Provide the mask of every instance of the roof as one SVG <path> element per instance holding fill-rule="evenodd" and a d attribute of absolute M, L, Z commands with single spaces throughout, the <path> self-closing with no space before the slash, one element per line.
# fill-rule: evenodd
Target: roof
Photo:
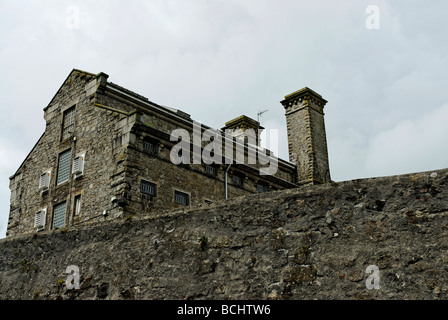
<path fill-rule="evenodd" d="M 78 69 L 76 69 L 74 68 L 68 75 L 55 94 L 52 98 L 49 103 L 43 110 L 46 111 L 48 108 L 52 103 L 58 93 L 65 84 L 72 74 L 76 72 L 77 73 L 81 73 L 79 74 L 91 77 L 96 77 L 104 73 L 95 74 Z"/>
<path fill-rule="evenodd" d="M 305 87 L 285 96 L 285 99 L 281 101 L 282 106 L 283 105 L 287 102 L 291 100 L 296 99 L 303 96 L 308 95 L 314 96 L 314 97 L 319 99 L 320 100 L 325 103 L 327 102 L 326 100 L 322 98 L 322 96 L 311 89 L 307 87 Z"/>
<path fill-rule="evenodd" d="M 225 123 L 225 127 L 222 128 L 222 130 L 240 127 L 244 127 L 256 129 L 264 129 L 264 127 L 260 126 L 259 122 L 245 115 L 242 115 Z"/>

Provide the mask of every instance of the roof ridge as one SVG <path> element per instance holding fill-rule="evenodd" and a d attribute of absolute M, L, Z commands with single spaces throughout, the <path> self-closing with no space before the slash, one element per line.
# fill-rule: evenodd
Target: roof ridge
<path fill-rule="evenodd" d="M 149 101 L 149 99 L 148 98 L 137 93 L 131 90 L 117 84 L 112 82 L 108 81 L 108 85 L 109 84 L 122 90 L 126 92 L 136 96 L 144 100 Z"/>

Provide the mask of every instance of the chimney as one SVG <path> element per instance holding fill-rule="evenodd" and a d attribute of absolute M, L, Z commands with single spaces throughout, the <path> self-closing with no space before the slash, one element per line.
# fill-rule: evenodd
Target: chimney
<path fill-rule="evenodd" d="M 265 128 L 261 126 L 259 122 L 249 117 L 243 115 L 225 123 L 225 127 L 222 128 L 223 131 L 231 130 L 231 134 L 237 139 L 242 139 L 240 140 L 246 141 L 246 137 L 248 142 L 259 146 L 260 140 L 259 138 L 261 131 Z"/>
<path fill-rule="evenodd" d="M 330 175 L 323 108 L 327 102 L 322 96 L 310 89 L 306 87 L 286 96 L 281 103 L 285 109 L 288 138 L 289 161 L 297 166 L 297 184 L 315 184 L 326 183 L 331 181 Z"/>

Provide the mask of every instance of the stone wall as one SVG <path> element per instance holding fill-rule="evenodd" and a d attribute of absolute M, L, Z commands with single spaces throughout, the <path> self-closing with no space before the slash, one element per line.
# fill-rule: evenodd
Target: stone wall
<path fill-rule="evenodd" d="M 97 76 L 74 70 L 68 77 L 44 111 L 44 118 L 46 122 L 45 132 L 15 174 L 10 178 L 11 200 L 10 214 L 8 225 L 7 235 L 31 234 L 34 230 L 34 217 L 36 212 L 46 208 L 46 229 L 51 228 L 53 217 L 53 207 L 59 203 L 66 202 L 66 225 L 73 225 L 94 219 L 108 219 L 121 214 L 119 207 L 112 208 L 110 200 L 116 191 L 114 187 L 123 169 L 118 160 L 125 156 L 126 144 L 114 145 L 110 135 L 119 137 L 123 135 L 121 128 L 117 128 L 116 124 L 133 116 L 125 117 L 126 110 L 121 109 L 123 113 L 114 112 L 95 106 L 96 89 L 101 90 L 101 74 Z M 58 158 L 61 153 L 71 149 L 71 162 L 75 155 L 85 154 L 84 175 L 75 178 L 70 170 L 69 179 L 65 182 L 57 184 L 58 166 Z M 67 138 L 62 138 L 63 115 L 64 111 L 75 105 L 74 125 L 72 135 Z M 39 190 L 39 176 L 47 170 L 51 170 L 50 185 L 48 191 L 43 192 Z M 80 195 L 82 200 L 81 213 L 74 215 L 74 197 Z M 105 218 L 103 214 L 104 209 L 110 212 L 109 216 Z"/>
<path fill-rule="evenodd" d="M 310 186 L 231 199 L 183 211 L 160 212 L 156 216 L 132 217 L 65 230 L 44 232 L 30 236 L 19 236 L 0 240 L 0 299 L 298 299 L 448 299 L 448 169 L 438 171 Z M 80 273 L 80 289 L 68 289 L 65 282 L 68 276 L 65 272 L 69 265 L 78 266 Z M 367 289 L 366 281 L 369 276 L 365 269 L 372 264 L 379 268 L 379 289 Z"/>

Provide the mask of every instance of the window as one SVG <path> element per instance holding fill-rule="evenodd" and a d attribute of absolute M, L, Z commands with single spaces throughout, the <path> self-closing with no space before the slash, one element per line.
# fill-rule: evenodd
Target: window
<path fill-rule="evenodd" d="M 148 181 L 142 180 L 141 181 L 141 192 L 145 194 L 148 194 L 155 197 L 157 192 L 157 185 L 154 183 Z"/>
<path fill-rule="evenodd" d="M 66 203 L 67 202 L 62 202 L 62 203 L 55 205 L 53 211 L 53 227 L 54 229 L 59 228 L 63 228 L 65 225 L 66 204 Z"/>
<path fill-rule="evenodd" d="M 76 175 L 76 177 L 82 176 L 83 175 L 84 167 L 85 154 L 84 154 L 74 158 L 73 162 L 73 166 L 72 173 Z"/>
<path fill-rule="evenodd" d="M 216 167 L 214 167 L 210 165 L 206 165 L 205 168 L 205 172 L 208 174 L 212 175 L 216 175 L 217 173 Z"/>
<path fill-rule="evenodd" d="M 46 220 L 46 209 L 43 209 L 35 213 L 35 217 L 34 226 L 39 231 L 44 229 Z"/>
<path fill-rule="evenodd" d="M 258 192 L 260 193 L 267 192 L 268 190 L 268 185 L 261 183 L 257 183 L 256 187 Z"/>
<path fill-rule="evenodd" d="M 75 215 L 79 215 L 81 212 L 81 195 L 77 195 L 76 197 L 75 195 L 74 204 L 74 213 Z"/>
<path fill-rule="evenodd" d="M 157 155 L 158 148 L 158 144 L 156 142 L 150 141 L 143 141 L 143 150 L 148 153 L 155 155 Z"/>
<path fill-rule="evenodd" d="M 51 171 L 48 171 L 42 174 L 41 174 L 39 182 L 39 189 L 43 192 L 48 190 L 49 188 L 50 179 L 51 175 Z"/>
<path fill-rule="evenodd" d="M 59 155 L 59 165 L 58 170 L 57 185 L 58 185 L 66 181 L 68 181 L 70 173 L 71 153 L 71 149 L 69 149 Z"/>
<path fill-rule="evenodd" d="M 174 202 L 180 204 L 188 206 L 189 204 L 189 196 L 187 193 L 181 192 L 177 190 L 175 190 L 174 198 Z"/>
<path fill-rule="evenodd" d="M 238 175 L 234 175 L 236 174 L 232 175 L 232 181 L 237 185 L 242 186 L 243 184 L 243 177 Z"/>
<path fill-rule="evenodd" d="M 72 107 L 64 111 L 63 116 L 63 123 L 62 136 L 62 140 L 64 140 L 72 136 L 74 132 L 74 124 L 75 110 L 75 106 L 72 106 Z"/>

